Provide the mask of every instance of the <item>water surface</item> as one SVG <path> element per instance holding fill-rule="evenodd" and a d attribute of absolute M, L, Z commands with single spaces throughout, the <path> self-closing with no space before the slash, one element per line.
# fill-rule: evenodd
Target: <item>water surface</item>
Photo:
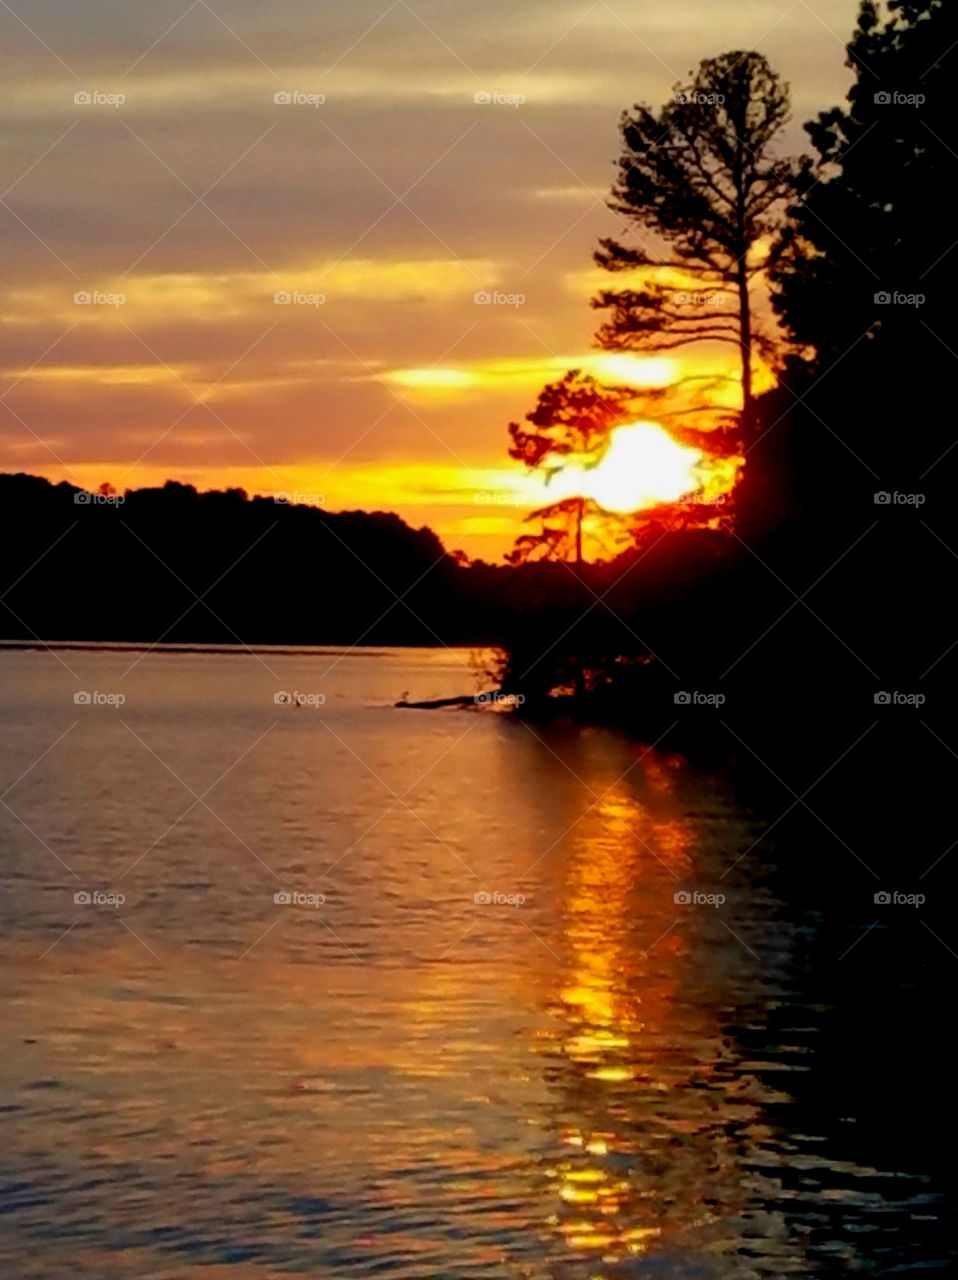
<path fill-rule="evenodd" d="M 0 923 L 6 1029 L 1 1274 L 31 1277 L 327 1277 L 464 1278 L 764 1277 L 896 1273 L 947 1263 L 951 1243 L 941 1240 L 942 1190 L 933 1171 L 892 1157 L 863 1136 L 853 1101 L 821 1089 L 822 1045 L 836 1012 L 808 959 L 816 920 L 789 909 L 752 849 L 769 821 L 737 801 L 730 785 L 670 753 L 602 730 L 530 727 L 499 713 L 397 711 L 390 704 L 479 688 L 465 652 L 237 654 L 73 652 L 0 652 L 4 733 L 0 757 Z M 305 694 L 301 707 L 273 700 L 278 692 Z"/>

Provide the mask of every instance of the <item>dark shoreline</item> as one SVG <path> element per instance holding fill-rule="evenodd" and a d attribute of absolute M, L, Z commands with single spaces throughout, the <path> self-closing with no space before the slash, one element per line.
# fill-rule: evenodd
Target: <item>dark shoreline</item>
<path fill-rule="evenodd" d="M 153 652 L 165 654 L 210 654 L 232 656 L 263 654 L 294 656 L 343 656 L 347 654 L 363 657 L 381 657 L 396 649 L 427 649 L 439 646 L 417 645 L 398 645 L 385 647 L 304 645 L 300 646 L 261 644 L 249 645 L 234 643 L 224 645 L 125 641 L 66 641 L 18 640 L 0 640 L 0 651 L 76 651 L 117 653 L 136 652 Z M 471 646 L 459 646 L 467 650 Z"/>

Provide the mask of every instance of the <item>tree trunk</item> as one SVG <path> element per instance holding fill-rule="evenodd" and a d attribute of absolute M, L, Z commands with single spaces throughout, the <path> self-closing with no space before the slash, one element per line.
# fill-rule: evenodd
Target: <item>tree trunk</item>
<path fill-rule="evenodd" d="M 747 263 L 747 247 L 739 261 L 737 285 L 739 294 L 739 313 L 742 399 L 742 434 L 743 448 L 747 449 L 753 441 L 754 425 L 751 355 L 751 315 Z"/>
<path fill-rule="evenodd" d="M 748 268 L 749 243 L 746 226 L 747 188 L 747 167 L 742 139 L 747 132 L 747 120 L 744 110 L 741 120 L 736 122 L 736 130 L 739 138 L 734 168 L 734 181 L 736 193 L 736 282 L 739 306 L 739 338 L 741 365 L 742 408 L 741 433 L 743 453 L 751 445 L 753 432 L 753 403 L 751 361 L 751 321 Z"/>
<path fill-rule="evenodd" d="M 577 505 L 576 513 L 575 566 L 577 585 L 577 608 L 580 602 L 584 603 L 584 595 L 582 581 L 583 553 L 582 533 L 585 505 L 585 499 L 579 498 Z M 575 660 L 575 694 L 577 701 L 580 701 L 585 691 L 583 663 L 580 655 Z"/>

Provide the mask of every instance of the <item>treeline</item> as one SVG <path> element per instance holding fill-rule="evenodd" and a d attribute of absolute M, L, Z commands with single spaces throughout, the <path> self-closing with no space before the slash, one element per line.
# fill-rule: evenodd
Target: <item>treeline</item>
<path fill-rule="evenodd" d="M 958 574 L 957 425 L 951 398 L 958 367 L 958 234 L 948 212 L 958 161 L 958 127 L 953 86 L 958 50 L 956 14 L 940 0 L 864 5 L 847 51 L 853 80 L 847 101 L 806 126 L 815 154 L 783 164 L 738 165 L 749 139 L 782 119 L 782 93 L 759 59 L 760 76 L 741 81 L 752 55 L 731 54 L 704 62 L 697 78 L 657 114 L 640 107 L 623 117 L 624 177 L 613 197 L 637 226 L 665 238 L 679 259 L 703 271 L 714 288 L 732 275 L 724 225 L 751 190 L 763 217 L 780 201 L 774 224 L 763 225 L 768 253 L 747 259 L 770 296 L 780 324 L 766 351 L 776 371 L 775 389 L 746 403 L 739 432 L 745 463 L 732 507 L 718 527 L 682 533 L 666 519 L 638 530 L 636 547 L 618 563 L 635 566 L 600 605 L 591 600 L 592 577 L 586 574 L 581 599 L 594 606 L 583 622 L 553 606 L 530 617 L 511 644 L 506 681 L 554 680 L 633 724 L 648 725 L 661 688 L 711 690 L 785 724 L 863 713 L 881 693 L 920 696 L 940 713 L 952 707 L 958 636 L 954 605 Z M 643 268 L 652 284 L 598 299 L 615 307 L 614 323 L 599 333 L 603 345 L 645 351 L 693 341 L 699 331 L 676 302 L 677 274 L 657 286 L 648 235 L 634 251 L 606 244 L 601 265 Z M 756 341 L 740 323 L 724 320 L 736 342 Z M 701 143 L 681 172 L 690 137 Z M 649 561 L 673 567 L 649 578 Z"/>
<path fill-rule="evenodd" d="M 796 430 L 814 430 L 792 413 L 768 438 L 777 451 L 775 494 L 791 493 L 792 513 L 774 532 L 753 538 L 748 525 L 767 518 L 769 484 L 754 465 L 740 499 L 741 538 L 724 531 L 651 526 L 646 544 L 605 563 L 576 567 L 555 559 L 512 566 L 460 562 L 430 529 L 414 530 L 393 513 L 329 512 L 250 497 L 238 490 L 200 492 L 176 482 L 117 495 L 88 495 L 74 486 L 25 475 L 0 475 L 0 532 L 3 548 L 3 639 L 240 644 L 499 646 L 505 652 L 498 673 L 508 688 L 525 696 L 527 710 L 540 710 L 557 695 L 579 693 L 579 714 L 629 718 L 650 730 L 674 717 L 678 692 L 721 692 L 733 707 L 778 705 L 784 719 L 798 701 L 827 701 L 830 690 L 864 708 L 879 687 L 906 688 L 954 640 L 951 610 L 940 605 L 943 582 L 954 582 L 950 567 L 927 554 L 924 508 L 876 505 L 868 477 L 843 492 L 840 510 L 795 513 L 802 475 L 784 461 Z M 944 660 L 922 688 L 949 673 Z M 832 537 L 840 525 L 848 542 L 837 547 Z M 847 561 L 827 572 L 847 544 Z"/>
<path fill-rule="evenodd" d="M 21 474 L 0 476 L 0 532 L 3 548 L 3 638 L 186 643 L 305 644 L 424 644 L 472 642 L 479 613 L 457 615 L 453 602 L 463 598 L 461 568 L 430 529 L 414 530 L 395 514 L 352 512 L 332 514 L 308 506 L 287 504 L 233 490 L 204 492 L 170 480 L 162 487 L 90 494 L 72 485 Z"/>
<path fill-rule="evenodd" d="M 0 638 L 10 641 L 56 640 L 190 643 L 516 646 L 538 646 L 537 662 L 524 686 L 531 690 L 562 682 L 570 623 L 578 619 L 575 635 L 606 643 L 611 618 L 619 645 L 634 641 L 628 619 L 643 615 L 674 619 L 668 627 L 686 635 L 684 601 L 721 579 L 735 555 L 734 543 L 698 532 L 665 534 L 646 554 L 631 551 L 610 562 L 585 566 L 581 578 L 566 562 L 547 561 L 516 566 L 467 563 L 447 552 L 432 529 L 413 529 L 394 513 L 330 512 L 230 490 L 202 492 L 171 480 L 162 487 L 89 493 L 70 484 L 22 474 L 0 474 L 3 621 Z"/>
<path fill-rule="evenodd" d="M 780 322 L 776 388 L 750 403 L 743 474 L 732 505 L 706 524 L 668 511 L 644 515 L 633 544 L 606 563 L 582 564 L 574 552 L 583 507 L 542 514 L 555 526 L 533 544 L 550 554 L 508 566 L 460 563 L 429 529 L 413 530 L 394 514 L 329 513 L 229 491 L 201 494 L 180 483 L 82 503 L 73 487 L 26 476 L 0 476 L 5 637 L 219 643 L 497 645 L 505 651 L 498 675 L 532 710 L 565 693 L 584 716 L 614 716 L 652 731 L 681 692 L 711 692 L 787 722 L 801 710 L 813 722 L 817 708 L 856 714 L 882 691 L 920 694 L 939 708 L 949 703 L 958 651 L 954 604 L 958 573 L 957 432 L 951 394 L 958 369 L 958 234 L 949 213 L 958 146 L 951 69 L 958 61 L 956 15 L 938 0 L 863 6 L 848 52 L 854 79 L 846 101 L 807 126 L 815 156 L 749 176 L 771 203 L 771 180 L 785 184 L 773 254 L 760 262 Z M 572 446 L 560 433 L 587 426 L 601 444 L 606 393 L 573 381 L 511 433 L 513 451 L 530 465 Z M 622 296 L 624 346 L 647 343 L 659 312 L 682 341 L 691 323 L 675 306 L 674 285 Z M 772 123 L 781 123 L 781 95 L 759 64 L 719 58 L 703 64 L 711 77 L 734 75 L 737 92 L 776 92 Z M 682 253 L 703 255 L 695 208 L 685 211 L 676 197 L 668 205 Z M 678 94 L 663 115 L 695 109 L 700 130 L 715 132 L 713 93 Z M 638 108 L 622 125 L 630 147 L 638 145 L 648 114 Z M 628 172 L 637 217 L 650 184 Z M 718 131 L 719 162 L 728 166 L 725 132 Z M 709 275 L 732 269 L 716 258 Z"/>

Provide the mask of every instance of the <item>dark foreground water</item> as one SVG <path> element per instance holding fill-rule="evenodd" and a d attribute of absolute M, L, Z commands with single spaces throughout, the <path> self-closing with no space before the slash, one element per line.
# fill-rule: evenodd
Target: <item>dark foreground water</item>
<path fill-rule="evenodd" d="M 907 1275 L 952 1265 L 943 1167 L 916 1142 L 902 1107 L 916 1087 L 894 1067 L 884 1127 L 868 1083 L 886 1055 L 854 1054 L 882 1021 L 882 1005 L 842 1008 L 834 974 L 867 971 L 880 930 L 848 929 L 822 941 L 819 914 L 784 903 L 766 814 L 748 811 L 727 785 L 683 760 L 601 730 L 529 728 L 502 714 L 397 712 L 392 701 L 473 689 L 467 654 L 235 655 L 0 652 L 4 732 L 0 756 L 0 952 L 5 1020 L 0 1276 L 219 1277 L 569 1278 Z M 307 695 L 298 709 L 273 699 L 279 691 Z"/>

